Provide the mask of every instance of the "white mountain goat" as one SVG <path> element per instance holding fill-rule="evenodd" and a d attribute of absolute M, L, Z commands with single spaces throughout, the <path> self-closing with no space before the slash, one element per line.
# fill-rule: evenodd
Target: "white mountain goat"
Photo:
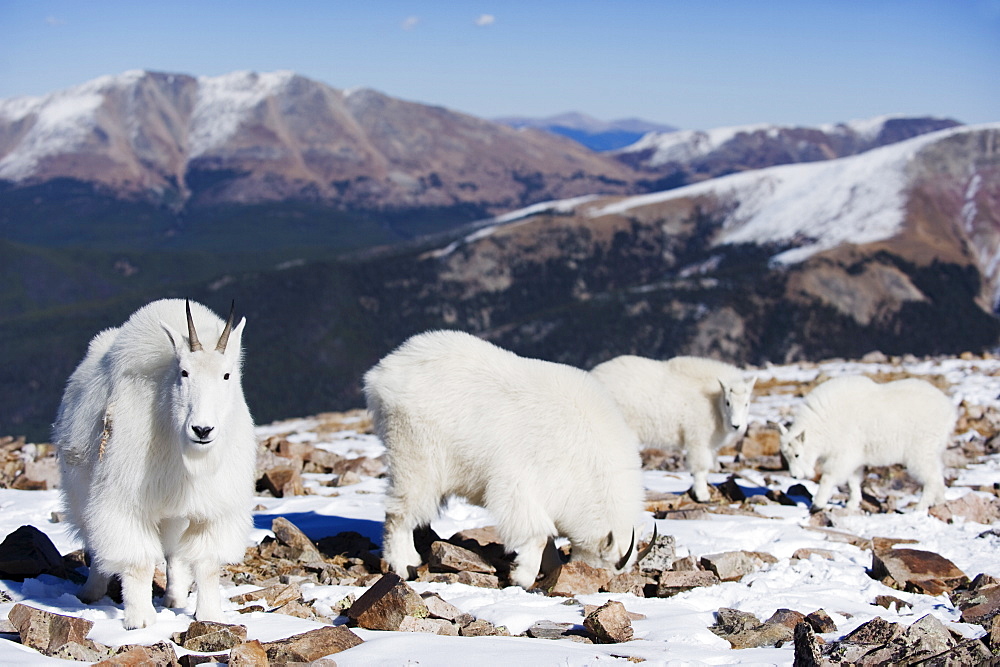
<path fill-rule="evenodd" d="M 560 364 L 524 358 L 468 334 L 452 331 L 436 331 L 415 335 L 366 373 L 363 386 L 377 432 L 387 448 L 391 484 L 387 494 L 383 554 L 392 570 L 406 579 L 421 562 L 413 540 L 413 528 L 431 523 L 447 496 L 460 496 L 491 511 L 505 546 L 517 554 L 510 581 L 527 589 L 534 584 L 548 538 L 562 535 L 571 541 L 573 558 L 595 566 L 622 570 L 634 563 L 635 526 L 642 508 L 643 489 L 636 439 L 602 386 L 582 370 Z"/>
<path fill-rule="evenodd" d="M 232 310 L 226 323 L 204 306 L 175 299 L 152 302 L 135 312 L 121 327 L 108 329 L 95 335 L 83 360 L 69 379 L 54 427 L 53 438 L 60 455 L 63 500 L 68 517 L 91 556 L 90 574 L 79 596 L 88 603 L 104 596 L 111 574 L 121 576 L 126 629 L 144 628 L 156 621 L 151 589 L 155 565 L 166 558 L 168 582 L 165 606 L 184 607 L 193 580 L 197 588 L 196 619 L 223 621 L 219 587 L 220 565 L 242 560 L 249 533 L 257 448 L 254 427 L 241 387 L 241 340 L 245 318 L 234 327 Z M 213 349 L 204 349 L 197 333 L 218 341 Z"/>
<path fill-rule="evenodd" d="M 663 361 L 628 355 L 614 358 L 593 368 L 590 373 L 609 389 L 630 426 L 636 433 L 640 442 L 649 447 L 664 449 L 682 449 L 693 477 L 692 491 L 697 501 L 706 502 L 710 498 L 707 480 L 708 471 L 715 466 L 715 452 L 745 434 L 755 378 L 747 380 L 740 369 L 725 363 L 705 358 L 682 356 Z"/>
<path fill-rule="evenodd" d="M 848 509 L 858 509 L 861 499 L 861 483 L 864 466 L 905 465 L 914 478 L 923 485 L 923 493 L 916 509 L 922 511 L 942 500 L 945 487 L 942 456 L 956 423 L 956 409 L 947 396 L 926 381 L 913 378 L 879 384 L 864 376 L 847 376 L 828 380 L 811 391 L 797 410 L 791 428 L 778 424 L 781 434 L 781 450 L 794 477 L 812 479 L 819 462 L 821 477 L 813 503 L 813 509 L 825 509 L 835 488 L 846 482 L 849 487 Z"/>

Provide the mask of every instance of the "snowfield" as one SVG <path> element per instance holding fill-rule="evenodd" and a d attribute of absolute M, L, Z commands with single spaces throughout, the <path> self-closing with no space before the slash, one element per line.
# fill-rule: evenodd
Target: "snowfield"
<path fill-rule="evenodd" d="M 635 640 L 626 643 L 602 645 L 519 637 L 451 637 L 417 633 L 354 630 L 366 642 L 332 657 L 342 667 L 357 665 L 593 665 L 630 664 L 629 657 L 649 665 L 792 665 L 794 651 L 790 643 L 778 648 L 731 649 L 729 643 L 709 630 L 717 610 L 728 606 L 766 619 L 781 607 L 807 614 L 823 608 L 837 625 L 837 631 L 820 636 L 832 642 L 875 617 L 908 625 L 930 613 L 966 638 L 983 635 L 982 627 L 959 622 L 960 613 L 946 595 L 933 596 L 893 590 L 868 576 L 872 553 L 838 538 L 844 535 L 917 539 L 914 548 L 933 551 L 952 561 L 971 578 L 982 572 L 1000 578 L 1000 522 L 986 525 L 958 519 L 951 523 L 910 512 L 878 514 L 834 512 L 835 526 L 824 529 L 811 525 L 807 504 L 794 505 L 755 505 L 758 516 L 713 514 L 690 520 L 655 519 L 648 511 L 643 517 L 647 539 L 653 527 L 676 538 L 678 556 L 696 556 L 735 550 L 767 552 L 778 560 L 739 581 L 695 589 L 667 598 L 641 598 L 626 594 L 578 595 L 573 602 L 513 588 L 489 589 L 457 584 L 410 583 L 420 593 L 432 591 L 465 612 L 505 627 L 515 636 L 539 620 L 583 624 L 583 604 L 599 605 L 612 598 L 643 618 L 633 621 Z M 758 425 L 790 415 L 805 386 L 819 378 L 861 373 L 884 376 L 902 373 L 932 377 L 958 404 L 1000 411 L 1000 360 L 989 358 L 793 364 L 753 369 L 759 379 L 750 419 Z M 283 498 L 257 497 L 255 542 L 267 537 L 273 517 L 284 515 L 315 540 L 350 529 L 380 541 L 386 479 L 363 476 L 358 484 L 334 488 L 323 484 L 331 475 L 305 474 L 310 495 Z M 0 581 L 0 589 L 15 600 L 0 605 L 0 620 L 18 602 L 95 621 L 89 638 L 106 645 L 152 644 L 185 629 L 193 619 L 193 595 L 184 611 L 164 609 L 158 599 L 156 625 L 136 631 L 122 630 L 122 608 L 106 598 L 96 605 L 84 605 L 74 595 L 77 585 L 48 575 L 22 582 Z M 0 539 L 26 523 L 41 529 L 63 554 L 80 548 L 63 524 L 49 520 L 59 508 L 58 492 L 0 489 Z M 279 434 L 291 441 L 309 442 L 344 456 L 378 457 L 384 450 L 376 437 L 347 427 L 334 433 L 320 427 L 320 418 L 302 418 L 258 427 L 260 439 Z M 248 626 L 248 638 L 269 641 L 320 627 L 313 621 L 259 611 L 241 615 L 230 597 L 259 587 L 226 585 L 222 595 L 228 621 Z M 969 487 L 991 487 L 1000 481 L 1000 453 L 967 464 L 955 446 L 949 453 L 949 501 L 969 493 L 992 494 Z M 453 499 L 432 526 L 443 539 L 460 530 L 492 524 L 486 511 Z M 743 469 L 736 478 L 745 494 L 752 495 L 802 482 L 812 493 L 817 485 L 790 478 L 786 472 Z M 0 665 L 66 664 L 20 646 L 16 635 L 0 633 Z M 692 485 L 689 473 L 647 469 L 643 480 L 648 493 L 683 493 Z M 364 592 L 352 586 L 302 584 L 318 611 L 336 617 L 333 609 L 346 595 Z M 892 595 L 913 605 L 909 609 L 883 608 L 872 603 L 877 595 Z M 832 551 L 832 557 L 791 558 L 799 548 Z M 955 435 L 955 443 L 989 436 L 971 431 Z M 899 498 L 898 507 L 913 506 L 915 495 Z M 719 484 L 729 473 L 714 473 L 708 481 Z M 844 493 L 833 498 L 842 504 Z"/>

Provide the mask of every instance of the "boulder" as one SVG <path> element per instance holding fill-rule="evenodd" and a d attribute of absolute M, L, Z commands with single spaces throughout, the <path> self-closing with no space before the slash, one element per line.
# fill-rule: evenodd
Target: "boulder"
<path fill-rule="evenodd" d="M 391 572 L 384 575 L 369 588 L 347 611 L 347 616 L 359 627 L 374 630 L 398 630 L 405 617 L 410 616 L 424 618 L 428 616 L 429 610 L 418 594 L 397 575 Z"/>
<path fill-rule="evenodd" d="M 604 644 L 619 643 L 629 641 L 633 638 L 633 630 L 629 616 L 623 604 L 619 601 L 611 600 L 587 615 L 584 621 L 584 626 L 594 637 L 596 642 Z"/>
<path fill-rule="evenodd" d="M 968 577 L 949 560 L 933 552 L 907 548 L 875 548 L 873 554 L 871 577 L 903 590 L 934 595 L 949 592 L 968 581 Z"/>
<path fill-rule="evenodd" d="M 0 578 L 18 580 L 37 577 L 42 574 L 50 574 L 61 577 L 67 576 L 63 558 L 46 534 L 31 525 L 23 525 L 5 537 L 0 546 Z"/>
<path fill-rule="evenodd" d="M 301 662 L 312 662 L 331 654 L 338 653 L 363 643 L 362 639 L 345 626 L 326 626 L 284 639 L 262 644 L 270 664 Z"/>

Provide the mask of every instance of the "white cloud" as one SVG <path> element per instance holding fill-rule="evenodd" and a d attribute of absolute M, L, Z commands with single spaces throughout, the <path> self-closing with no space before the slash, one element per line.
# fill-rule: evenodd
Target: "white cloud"
<path fill-rule="evenodd" d="M 476 19 L 475 24 L 481 27 L 492 25 L 496 21 L 496 17 L 491 14 L 482 14 Z"/>
<path fill-rule="evenodd" d="M 401 27 L 405 30 L 411 30 L 417 26 L 420 22 L 420 18 L 416 16 L 409 16 L 402 21 Z"/>

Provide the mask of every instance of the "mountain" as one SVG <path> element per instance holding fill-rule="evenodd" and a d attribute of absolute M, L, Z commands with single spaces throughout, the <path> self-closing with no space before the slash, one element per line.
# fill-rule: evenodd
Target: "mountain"
<path fill-rule="evenodd" d="M 764 124 L 718 128 L 706 131 L 691 130 L 648 133 L 636 142 L 613 153 L 622 163 L 655 176 L 650 189 L 676 187 L 736 172 L 785 164 L 820 161 L 853 155 L 923 134 L 961 125 L 958 121 L 928 117 L 889 116 L 816 127 L 790 127 Z"/>
<path fill-rule="evenodd" d="M 246 371 L 248 398 L 261 421 L 360 405 L 360 376 L 379 358 L 411 335 L 434 327 L 468 330 L 524 355 L 589 367 L 621 353 L 663 358 L 678 354 L 700 354 L 743 364 L 860 356 L 877 349 L 888 355 L 926 355 L 995 350 L 1000 334 L 1000 124 L 947 129 L 846 158 L 744 172 L 665 192 L 628 196 L 585 196 L 538 204 L 438 237 L 361 253 L 337 261 L 301 262 L 265 271 L 233 272 L 213 281 L 165 288 L 157 296 L 188 295 L 224 312 L 233 297 L 248 319 Z M 60 388 L 94 332 L 127 316 L 144 299 L 132 295 L 86 308 L 11 319 L 0 327 L 0 345 L 10 360 L 0 372 L 0 421 L 38 428 L 53 417 Z"/>
<path fill-rule="evenodd" d="M 617 161 L 591 152 L 578 144 L 538 130 L 521 131 L 439 107 L 406 102 L 369 89 L 338 90 L 290 72 L 265 73 L 241 72 L 215 77 L 134 71 L 102 78 L 39 98 L 16 98 L 0 101 L 0 181 L 7 192 L 63 181 L 87 185 L 118 200 L 151 202 L 185 214 L 211 206 L 293 201 L 324 204 L 343 210 L 394 210 L 467 208 L 465 220 L 542 200 L 592 192 L 631 192 L 634 173 Z"/>
<path fill-rule="evenodd" d="M 567 137 L 595 151 L 608 151 L 623 148 L 633 143 L 649 133 L 667 133 L 677 130 L 670 126 L 634 118 L 607 121 L 603 121 L 578 112 L 570 112 L 544 118 L 520 117 L 522 116 L 496 118 L 494 121 L 515 128 L 534 128 Z"/>

